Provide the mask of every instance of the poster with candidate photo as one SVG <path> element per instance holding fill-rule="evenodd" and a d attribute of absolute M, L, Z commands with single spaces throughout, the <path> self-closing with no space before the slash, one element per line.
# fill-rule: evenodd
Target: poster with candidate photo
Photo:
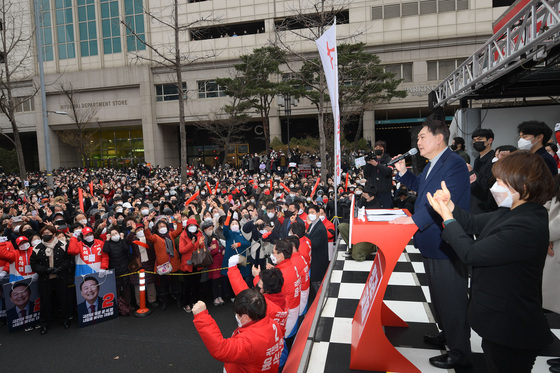
<path fill-rule="evenodd" d="M 100 278 L 98 273 L 94 273 L 75 277 L 75 282 L 77 305 L 79 326 L 84 327 L 93 325 L 118 317 L 118 307 L 115 276 L 114 270 L 108 270 L 105 276 Z"/>
<path fill-rule="evenodd" d="M 2 287 L 7 319 L 8 328 L 9 332 L 30 328 L 38 324 L 40 315 L 40 301 L 38 289 L 38 284 L 29 279 L 6 283 Z"/>
<path fill-rule="evenodd" d="M 6 320 L 6 312 L 5 303 L 3 295 L 3 287 L 8 281 L 8 279 L 6 278 L 1 281 L 0 282 L 0 322 L 5 322 Z"/>

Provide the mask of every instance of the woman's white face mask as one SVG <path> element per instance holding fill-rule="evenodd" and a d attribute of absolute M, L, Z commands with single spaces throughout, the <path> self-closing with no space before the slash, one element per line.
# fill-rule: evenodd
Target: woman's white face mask
<path fill-rule="evenodd" d="M 501 185 L 496 181 L 490 189 L 490 191 L 496 202 L 498 207 L 502 207 L 511 208 L 513 204 L 513 196 L 519 192 L 512 193 L 509 188 Z"/>

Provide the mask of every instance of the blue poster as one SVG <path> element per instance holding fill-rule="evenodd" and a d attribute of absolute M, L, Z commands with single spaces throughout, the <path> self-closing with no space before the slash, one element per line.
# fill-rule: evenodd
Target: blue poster
<path fill-rule="evenodd" d="M 3 284 L 3 292 L 9 333 L 18 330 L 31 328 L 39 323 L 40 311 L 40 301 L 38 289 L 38 284 L 32 282 L 31 278 Z"/>
<path fill-rule="evenodd" d="M 75 277 L 75 282 L 77 305 L 79 326 L 84 327 L 89 326 L 118 317 L 118 304 L 117 300 L 115 276 L 114 270 L 108 270 L 105 276 L 100 278 L 98 273 L 94 273 Z"/>

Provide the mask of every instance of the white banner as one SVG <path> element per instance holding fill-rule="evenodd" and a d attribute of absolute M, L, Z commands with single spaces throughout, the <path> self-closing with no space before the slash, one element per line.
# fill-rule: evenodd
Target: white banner
<path fill-rule="evenodd" d="M 335 126 L 335 132 L 334 136 L 335 146 L 335 185 L 339 185 L 341 181 L 341 165 L 340 132 L 340 126 L 338 76 L 338 66 L 336 42 L 336 18 L 333 24 L 316 42 L 323 66 L 330 96 Z"/>

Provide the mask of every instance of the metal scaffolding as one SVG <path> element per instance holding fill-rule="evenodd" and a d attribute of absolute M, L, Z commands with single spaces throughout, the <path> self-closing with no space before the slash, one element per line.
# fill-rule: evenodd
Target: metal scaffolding
<path fill-rule="evenodd" d="M 560 45 L 560 0 L 526 0 L 526 4 L 515 14 L 510 15 L 511 19 L 492 36 L 485 44 L 466 60 L 437 87 L 429 96 L 429 105 L 433 108 L 447 105 L 463 98 L 476 97 L 476 92 L 494 83 L 499 79 L 527 67 L 531 68 L 546 60 L 553 49 L 557 54 L 559 48 L 554 48 Z M 511 6 L 510 12 L 514 13 L 520 6 L 516 7 Z"/>

